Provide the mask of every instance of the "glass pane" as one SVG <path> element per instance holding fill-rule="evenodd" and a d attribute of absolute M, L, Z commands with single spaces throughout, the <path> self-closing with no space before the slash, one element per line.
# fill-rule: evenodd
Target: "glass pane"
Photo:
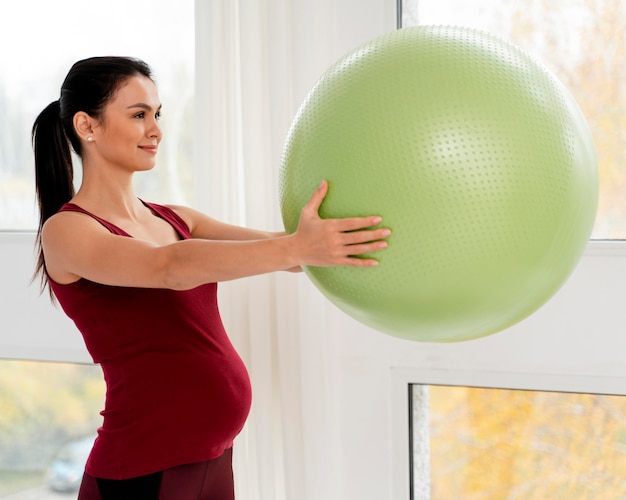
<path fill-rule="evenodd" d="M 430 386 L 428 419 L 430 452 L 430 488 L 432 500 L 465 499 L 539 499 L 626 498 L 626 397 L 616 396 L 441 386 Z"/>
<path fill-rule="evenodd" d="M 626 202 L 622 192 L 626 180 L 626 171 L 623 167 L 626 147 L 626 66 L 624 62 L 626 55 L 626 0 L 535 0 L 524 2 L 516 0 L 476 0 L 469 2 L 462 0 L 403 0 L 402 26 L 421 24 L 438 24 L 466 26 L 481 29 L 500 36 L 517 44 L 542 61 L 570 90 L 585 114 L 595 141 L 600 171 L 600 199 L 598 216 L 592 237 L 596 239 L 626 239 Z"/>
<path fill-rule="evenodd" d="M 14 2 L 3 2 L 0 6 L 0 46 L 8 49 L 0 51 L 0 230 L 34 229 L 37 224 L 34 184 L 34 171 L 30 132 L 34 119 L 43 108 L 58 98 L 62 81 L 73 62 L 83 58 L 101 55 L 127 55 L 142 58 L 153 67 L 163 106 L 163 140 L 156 169 L 148 175 L 137 176 L 137 192 L 146 200 L 189 204 L 191 200 L 192 128 L 192 104 L 194 93 L 194 0 L 163 0 L 139 1 L 111 0 L 103 4 L 92 4 L 77 0 L 22 0 Z M 75 165 L 78 178 L 81 165 Z"/>
<path fill-rule="evenodd" d="M 7 360 L 0 360 L 0 498 L 23 492 L 18 498 L 42 499 L 55 498 L 54 492 L 75 492 L 82 475 L 85 461 L 97 429 L 103 423 L 99 413 L 104 407 L 105 386 L 99 366 Z"/>

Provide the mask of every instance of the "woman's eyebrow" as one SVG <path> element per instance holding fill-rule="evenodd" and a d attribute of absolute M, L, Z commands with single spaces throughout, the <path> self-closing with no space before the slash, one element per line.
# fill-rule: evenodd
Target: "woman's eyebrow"
<path fill-rule="evenodd" d="M 153 109 L 150 105 L 147 104 L 142 102 L 141 102 L 133 104 L 127 107 L 127 109 L 136 108 L 140 108 L 149 111 Z M 157 109 L 158 112 L 161 109 L 162 105 L 158 105 L 160 106 Z"/>

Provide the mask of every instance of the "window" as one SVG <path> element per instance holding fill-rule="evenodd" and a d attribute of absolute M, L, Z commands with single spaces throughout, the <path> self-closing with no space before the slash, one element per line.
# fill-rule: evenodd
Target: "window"
<path fill-rule="evenodd" d="M 522 324 L 494 337 L 458 346 L 424 348 L 423 361 L 444 370 L 417 370 L 421 374 L 408 376 L 411 461 L 410 497 L 414 499 L 477 498 L 620 498 L 626 494 L 622 471 L 626 460 L 624 416 L 626 408 L 624 379 L 609 359 L 620 342 L 616 298 L 622 292 L 610 285 L 619 275 L 625 250 L 618 242 L 592 242 L 574 277 L 550 303 Z M 569 89 L 586 116 L 596 144 L 600 174 L 600 203 L 592 240 L 626 239 L 626 216 L 623 199 L 626 105 L 623 38 L 626 21 L 626 2 L 579 0 L 574 2 L 539 0 L 521 3 L 513 1 L 403 0 L 399 17 L 403 27 L 420 24 L 469 26 L 496 34 L 519 45 L 544 63 Z M 601 317 L 592 305 L 592 296 L 601 297 L 600 302 L 610 303 Z M 597 342 L 586 335 L 597 334 Z"/>
<path fill-rule="evenodd" d="M 101 423 L 100 411 L 104 408 L 105 389 L 100 367 L 88 365 L 22 361 L 14 360 L 0 360 L 0 367 L 0 478 L 0 497 L 22 491 L 28 491 L 31 498 L 46 498 L 45 494 L 50 490 L 71 492 L 75 490 L 82 476 L 85 461 L 97 428 Z"/>
<path fill-rule="evenodd" d="M 502 37 L 520 46 L 545 64 L 568 88 L 585 114 L 595 141 L 600 173 L 600 198 L 598 215 L 592 239 L 626 239 L 626 205 L 622 192 L 626 177 L 623 166 L 626 147 L 626 68 L 623 63 L 626 52 L 626 2 L 619 0 L 602 1 L 584 0 L 567 1 L 537 0 L 526 2 L 481 0 L 470 2 L 459 0 L 405 0 L 402 4 L 402 22 L 404 27 L 419 24 L 438 24 L 467 26 L 483 30 Z"/>
<path fill-rule="evenodd" d="M 430 499 L 471 498 L 621 498 L 626 495 L 626 481 L 622 472 L 626 466 L 626 399 L 621 396 L 432 385 L 428 387 L 412 385 L 412 398 L 418 406 L 429 401 L 429 411 L 417 413 L 413 425 L 414 447 L 429 454 Z M 416 491 L 423 487 L 423 472 L 418 470 L 422 483 L 415 483 Z M 420 447 L 425 437 L 429 442 L 428 451 Z"/>
<path fill-rule="evenodd" d="M 34 230 L 38 222 L 35 199 L 33 155 L 30 140 L 30 130 L 37 115 L 43 108 L 58 97 L 61 84 L 71 65 L 79 59 L 99 55 L 127 55 L 142 58 L 152 66 L 164 106 L 162 123 L 164 132 L 159 164 L 150 176 L 137 176 L 137 191 L 143 198 L 157 202 L 189 203 L 191 198 L 191 183 L 194 59 L 193 0 L 174 2 L 166 0 L 128 2 L 121 0 L 112 0 L 104 6 L 88 5 L 77 0 L 50 2 L 43 0 L 27 0 L 3 5 L 0 9 L 0 44 L 7 49 L 0 53 L 0 159 L 0 230 Z M 75 164 L 77 178 L 81 167 Z"/>
<path fill-rule="evenodd" d="M 0 244 L 5 262 L 0 296 L 4 305 L 2 327 L 3 357 L 73 360 L 86 360 L 78 333 L 60 312 L 50 307 L 45 296 L 37 298 L 37 284 L 28 285 L 34 264 L 32 231 L 37 227 L 33 157 L 30 140 L 30 131 L 37 114 L 58 96 L 62 81 L 71 65 L 79 59 L 99 55 L 126 55 L 142 58 L 152 66 L 162 102 L 164 136 L 157 166 L 151 174 L 135 178 L 138 195 L 154 202 L 191 203 L 191 189 L 195 42 L 194 40 L 194 0 L 169 1 L 165 0 L 110 1 L 105 5 L 66 0 L 51 2 L 44 0 L 25 0 L 0 5 L 0 41 L 5 49 L 0 52 L 0 220 Z M 30 498 L 56 498 L 50 490 L 73 490 L 80 479 L 86 455 L 101 420 L 99 413 L 103 408 L 105 388 L 100 368 L 89 364 L 41 362 L 0 359 L 0 498 L 22 492 Z M 76 176 L 80 179 L 80 164 L 75 163 Z M 73 347 L 64 347 L 69 338 Z"/>

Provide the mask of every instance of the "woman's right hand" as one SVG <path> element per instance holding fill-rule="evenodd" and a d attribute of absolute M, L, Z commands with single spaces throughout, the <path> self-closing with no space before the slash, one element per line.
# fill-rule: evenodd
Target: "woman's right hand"
<path fill-rule="evenodd" d="M 366 267 L 377 266 L 378 260 L 360 257 L 360 255 L 382 250 L 387 247 L 386 239 L 392 232 L 387 228 L 376 228 L 382 221 L 381 217 L 377 216 L 331 219 L 322 219 L 319 215 L 319 209 L 328 191 L 328 181 L 323 181 L 302 210 L 297 229 L 293 235 L 294 251 L 301 261 L 300 265 L 321 266 L 333 266 L 337 265 Z"/>

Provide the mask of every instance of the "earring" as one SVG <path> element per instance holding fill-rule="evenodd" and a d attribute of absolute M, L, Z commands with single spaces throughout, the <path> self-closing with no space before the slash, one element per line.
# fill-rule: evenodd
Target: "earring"
<path fill-rule="evenodd" d="M 88 136 L 87 139 L 88 142 L 93 142 L 93 138 L 92 136 Z"/>

